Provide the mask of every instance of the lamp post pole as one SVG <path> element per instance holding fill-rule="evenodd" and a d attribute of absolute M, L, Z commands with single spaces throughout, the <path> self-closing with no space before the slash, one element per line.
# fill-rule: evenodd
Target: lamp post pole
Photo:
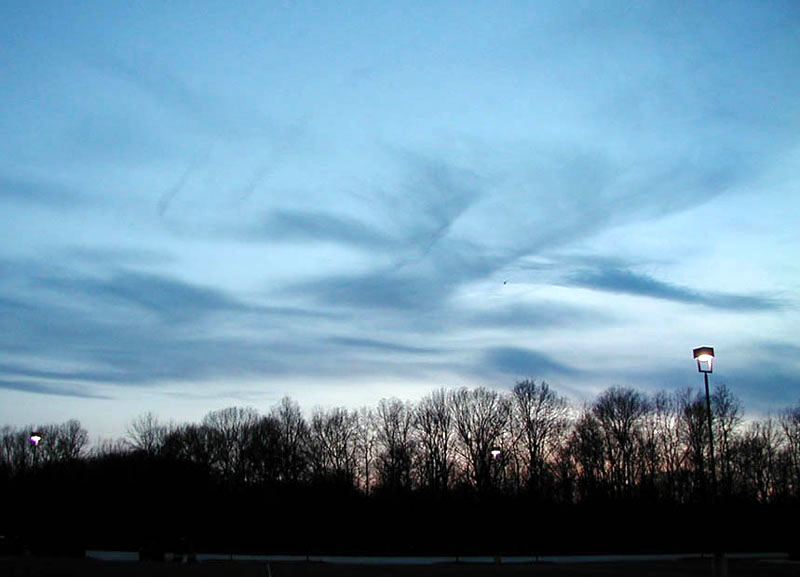
<path fill-rule="evenodd" d="M 709 386 L 709 372 L 703 372 L 705 385 L 705 392 L 707 415 L 707 422 L 709 438 L 709 453 L 710 461 L 711 483 L 711 499 L 712 503 L 715 503 L 717 498 L 717 485 L 715 459 L 713 433 L 713 425 Z"/>
<path fill-rule="evenodd" d="M 698 369 L 704 376 L 707 420 L 709 439 L 709 451 L 711 486 L 709 498 L 710 516 L 709 524 L 712 534 L 714 554 L 712 566 L 712 577 L 727 577 L 727 561 L 721 547 L 719 532 L 719 526 L 714 524 L 717 511 L 717 493 L 716 470 L 714 453 L 713 426 L 708 375 L 713 371 L 714 351 L 713 347 L 700 347 L 693 350 L 694 357 L 697 362 Z"/>
<path fill-rule="evenodd" d="M 29 435 L 29 441 L 33 448 L 33 466 L 36 466 L 38 463 L 38 447 L 42 439 L 41 433 L 34 431 Z"/>
<path fill-rule="evenodd" d="M 492 468 L 494 468 L 494 475 L 496 478 L 499 477 L 498 472 L 500 464 L 500 460 L 502 456 L 502 451 L 499 447 L 495 446 L 490 449 L 490 453 L 492 460 Z M 502 559 L 498 544 L 497 549 L 497 552 L 494 558 L 494 563 L 501 564 Z M 492 471 L 490 469 L 490 481 Z M 498 512 L 496 516 L 499 517 L 500 513 Z M 497 523 L 497 519 L 495 522 Z"/>

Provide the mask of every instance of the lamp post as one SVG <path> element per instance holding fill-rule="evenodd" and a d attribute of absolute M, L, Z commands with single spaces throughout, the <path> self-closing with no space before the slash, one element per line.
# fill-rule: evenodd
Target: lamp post
<path fill-rule="evenodd" d="M 707 413 L 707 421 L 710 449 L 709 453 L 710 457 L 711 481 L 711 490 L 712 500 L 716 499 L 717 488 L 716 485 L 716 474 L 713 435 L 713 428 L 708 375 L 713 372 L 714 351 L 713 347 L 700 347 L 693 350 L 694 357 L 697 362 L 698 369 L 704 376 L 706 405 Z"/>
<path fill-rule="evenodd" d="M 37 463 L 37 449 L 42 440 L 42 436 L 40 432 L 34 431 L 29 435 L 29 441 L 33 448 L 33 459 L 34 467 Z"/>
<path fill-rule="evenodd" d="M 714 351 L 713 347 L 704 346 L 693 349 L 693 356 L 697 363 L 698 369 L 704 376 L 705 392 L 707 415 L 707 422 L 709 438 L 709 450 L 711 474 L 711 492 L 709 500 L 712 506 L 716 504 L 717 494 L 716 472 L 714 452 L 713 428 L 708 375 L 713 372 Z M 714 534 L 714 558 L 712 568 L 712 575 L 716 577 L 727 577 L 727 565 L 725 557 L 719 544 L 719 536 L 712 526 Z"/>
<path fill-rule="evenodd" d="M 491 456 L 495 471 L 495 476 L 498 476 L 498 472 L 501 458 L 503 453 L 501 448 L 497 446 L 490 447 L 489 453 Z M 498 551 L 494 558 L 494 563 L 499 564 L 501 563 L 502 559 L 501 555 L 499 551 L 499 543 L 498 545 Z M 498 509 L 497 518 L 496 523 L 499 523 L 499 518 L 500 514 Z"/>

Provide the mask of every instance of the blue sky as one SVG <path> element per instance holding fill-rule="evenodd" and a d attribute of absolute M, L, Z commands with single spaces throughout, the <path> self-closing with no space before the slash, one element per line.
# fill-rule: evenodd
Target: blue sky
<path fill-rule="evenodd" d="M 702 385 L 691 356 L 692 347 L 712 344 L 719 355 L 712 382 L 725 382 L 752 413 L 779 409 L 800 402 L 800 231 L 800 6 L 795 2 L 273 2 L 247 3 L 2 3 L 0 23 L 0 422 L 19 425 L 79 418 L 94 437 L 120 435 L 131 418 L 150 409 L 166 420 L 198 420 L 206 411 L 236 404 L 265 410 L 288 393 L 306 407 L 371 405 L 384 396 L 415 400 L 435 388 L 480 385 L 509 389 L 518 378 L 544 379 L 579 403 L 612 384 L 650 391 Z"/>

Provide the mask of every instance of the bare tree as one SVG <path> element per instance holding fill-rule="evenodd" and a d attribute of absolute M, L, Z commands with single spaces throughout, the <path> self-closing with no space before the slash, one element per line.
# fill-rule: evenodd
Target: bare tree
<path fill-rule="evenodd" d="M 604 434 L 599 421 L 594 415 L 590 408 L 585 408 L 577 419 L 570 435 L 568 443 L 562 457 L 563 462 L 569 460 L 570 464 L 568 469 L 569 473 L 562 472 L 562 483 L 569 481 L 574 487 L 576 499 L 580 501 L 590 501 L 605 498 L 608 494 L 608 478 L 605 454 Z"/>
<path fill-rule="evenodd" d="M 788 409 L 781 413 L 779 420 L 780 426 L 784 436 L 785 444 L 785 459 L 787 463 L 787 492 L 795 497 L 800 497 L 800 404 L 796 407 Z"/>
<path fill-rule="evenodd" d="M 203 418 L 203 424 L 209 431 L 211 439 L 211 446 L 212 464 L 225 479 L 242 479 L 246 473 L 247 464 L 243 456 L 251 429 L 257 424 L 259 416 L 254 408 L 229 407 L 210 412 Z"/>
<path fill-rule="evenodd" d="M 729 495 L 732 489 L 732 450 L 743 417 L 742 412 L 742 403 L 723 383 L 715 387 L 711 396 L 714 436 L 715 452 L 718 456 L 717 465 L 720 492 L 724 495 Z"/>
<path fill-rule="evenodd" d="M 136 451 L 140 451 L 148 455 L 154 455 L 158 453 L 162 446 L 167 430 L 166 426 L 160 423 L 158 418 L 153 412 L 146 412 L 133 420 L 127 428 L 127 432 L 126 441 L 131 449 Z"/>
<path fill-rule="evenodd" d="M 744 433 L 729 450 L 732 457 L 731 470 L 736 470 L 740 483 L 740 491 L 746 497 L 761 503 L 766 503 L 772 500 L 775 490 L 777 475 L 778 458 L 782 439 L 779 428 L 771 417 L 765 420 L 753 422 Z"/>
<path fill-rule="evenodd" d="M 318 480 L 330 481 L 345 486 L 355 486 L 356 474 L 358 463 L 357 441 L 358 425 L 358 412 L 338 407 L 326 411 L 319 409 L 315 410 L 312 416 L 310 428 L 309 445 L 310 460 L 314 477 Z"/>
<path fill-rule="evenodd" d="M 425 397 L 416 405 L 414 422 L 418 448 L 420 485 L 428 490 L 438 493 L 446 491 L 449 487 L 454 467 L 453 458 L 453 420 L 451 407 L 447 391 L 442 388 Z"/>
<path fill-rule="evenodd" d="M 393 492 L 410 489 L 414 448 L 412 436 L 413 410 L 410 406 L 398 399 L 381 399 L 379 403 L 375 414 L 376 418 L 378 450 L 377 459 L 381 488 Z"/>
<path fill-rule="evenodd" d="M 89 450 L 88 453 L 89 458 L 103 458 L 118 455 L 123 455 L 131 450 L 130 445 L 123 439 L 117 439 L 103 438 L 96 441 Z"/>
<path fill-rule="evenodd" d="M 604 443 L 612 490 L 617 497 L 630 497 L 639 475 L 639 452 L 643 420 L 649 409 L 649 404 L 642 394 L 630 388 L 613 387 L 601 393 L 593 405 L 592 412 L 599 422 L 604 435 Z"/>
<path fill-rule="evenodd" d="M 12 472 L 17 472 L 25 469 L 33 464 L 33 452 L 30 447 L 29 439 L 30 431 L 24 430 L 5 425 L 0 432 L 0 456 Z"/>
<path fill-rule="evenodd" d="M 377 437 L 376 419 L 374 411 L 368 407 L 362 407 L 359 411 L 357 433 L 356 438 L 358 467 L 357 474 L 359 485 L 366 495 L 369 495 L 376 482 L 374 472 Z"/>
<path fill-rule="evenodd" d="M 701 394 L 690 389 L 686 389 L 679 394 L 678 401 L 680 405 L 680 433 L 682 442 L 685 447 L 687 460 L 687 467 L 691 475 L 691 483 L 687 483 L 687 497 L 702 498 L 709 498 L 711 487 L 710 467 L 706 464 L 711 462 L 707 456 L 710 448 L 707 423 L 707 410 L 705 401 Z"/>
<path fill-rule="evenodd" d="M 261 416 L 254 422 L 248 424 L 244 433 L 244 444 L 242 448 L 242 466 L 245 483 L 267 483 L 281 480 L 282 461 L 281 456 L 281 431 L 280 424 L 273 416 Z"/>
<path fill-rule="evenodd" d="M 662 498 L 672 502 L 680 502 L 684 497 L 681 480 L 681 472 L 685 465 L 687 453 L 685 448 L 681 441 L 680 427 L 681 411 L 678 395 L 661 391 L 654 396 L 651 404 L 652 410 L 649 417 L 652 438 L 654 445 L 654 455 L 650 457 L 651 461 L 648 465 L 651 473 L 659 476 L 658 483 Z"/>
<path fill-rule="evenodd" d="M 88 442 L 88 432 L 82 428 L 79 421 L 74 419 L 59 425 L 54 425 L 46 427 L 42 427 L 44 444 L 43 448 L 47 461 L 75 461 L 81 457 Z"/>
<path fill-rule="evenodd" d="M 499 468 L 492 453 L 493 448 L 499 448 L 501 457 L 505 459 L 507 441 L 505 428 L 510 418 L 510 400 L 496 391 L 480 387 L 472 390 L 464 388 L 455 391 L 451 397 L 455 428 L 458 440 L 457 449 L 463 460 L 467 476 L 479 491 L 486 491 L 493 486 L 493 477 Z"/>
<path fill-rule="evenodd" d="M 214 433 L 207 425 L 186 424 L 184 425 L 170 427 L 165 437 L 162 450 L 162 454 L 169 458 L 186 461 L 211 468 L 214 457 Z"/>
<path fill-rule="evenodd" d="M 568 425 L 568 406 L 566 398 L 558 396 L 543 380 L 539 385 L 533 380 L 525 380 L 517 383 L 512 391 L 512 400 L 516 443 L 521 449 L 520 453 L 525 457 L 523 465 L 527 472 L 526 486 L 537 495 L 543 491 L 546 477 L 550 477 L 549 472 L 551 459 L 557 450 Z"/>
<path fill-rule="evenodd" d="M 278 425 L 279 431 L 279 446 L 281 461 L 279 479 L 286 482 L 295 483 L 303 478 L 307 469 L 308 457 L 307 453 L 309 437 L 309 427 L 298 404 L 288 397 L 283 397 L 278 406 L 272 409 L 271 415 Z"/>

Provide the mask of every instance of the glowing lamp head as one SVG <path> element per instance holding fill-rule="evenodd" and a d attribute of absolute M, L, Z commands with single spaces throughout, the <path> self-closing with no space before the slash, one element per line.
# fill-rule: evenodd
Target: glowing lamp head
<path fill-rule="evenodd" d="M 493 447 L 490 451 L 491 456 L 495 459 L 496 459 L 500 457 L 502 453 L 501 449 L 497 447 Z"/>
<path fill-rule="evenodd" d="M 42 438 L 41 434 L 37 432 L 32 432 L 29 438 L 29 442 L 34 446 L 38 446 L 41 442 Z"/>
<path fill-rule="evenodd" d="M 697 362 L 699 372 L 704 373 L 709 373 L 713 372 L 713 367 L 714 351 L 713 347 L 701 347 L 693 349 L 694 357 Z"/>

